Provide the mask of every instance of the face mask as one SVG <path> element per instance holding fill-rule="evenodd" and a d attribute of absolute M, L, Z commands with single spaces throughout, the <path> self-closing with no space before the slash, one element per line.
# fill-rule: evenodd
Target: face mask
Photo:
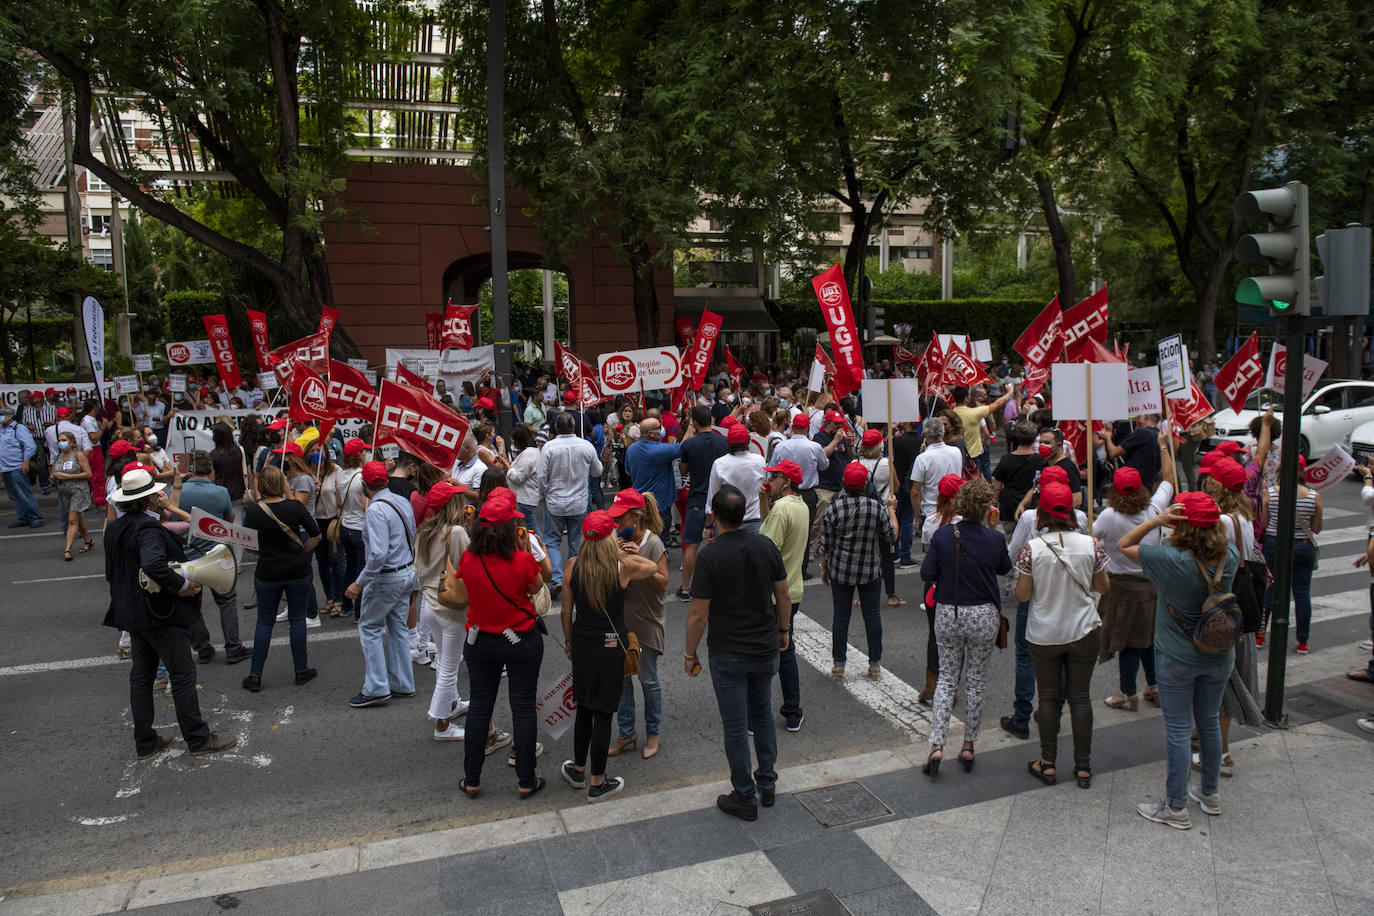
<path fill-rule="evenodd" d="M 617 536 L 623 540 L 628 540 L 632 538 L 634 529 L 632 528 L 625 528 L 617 531 Z"/>
<path fill-rule="evenodd" d="M 1053 447 L 1042 442 L 1038 447 L 1039 456 L 1048 458 L 1053 452 Z"/>
<path fill-rule="evenodd" d="M 157 447 L 158 443 L 158 439 L 156 435 L 151 435 L 146 438 L 146 444 L 150 447 Z"/>
<path fill-rule="evenodd" d="M 733 404 L 735 401 L 735 395 L 732 393 L 727 393 L 725 399 L 727 403 Z"/>
<path fill-rule="evenodd" d="M 365 463 L 372 460 L 373 456 L 373 452 L 370 450 L 365 450 L 361 453 L 364 464 Z"/>
<path fill-rule="evenodd" d="M 70 444 L 67 440 L 63 440 L 58 443 L 58 447 L 59 451 L 64 451 L 69 450 Z"/>
<path fill-rule="evenodd" d="M 322 456 L 319 452 L 314 452 L 309 455 L 308 458 L 310 464 L 315 465 L 320 464 Z"/>

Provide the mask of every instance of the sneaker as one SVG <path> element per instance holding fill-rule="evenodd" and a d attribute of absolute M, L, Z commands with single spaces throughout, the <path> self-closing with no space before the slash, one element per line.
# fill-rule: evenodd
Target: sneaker
<path fill-rule="evenodd" d="M 1005 731 L 1022 740 L 1028 740 L 1030 736 L 1028 728 L 1021 728 L 1016 726 L 1013 717 L 1009 716 L 1002 716 L 1000 722 L 1000 727 Z"/>
<path fill-rule="evenodd" d="M 457 718 L 466 715 L 470 707 L 470 702 L 466 701 L 460 701 L 450 714 L 450 718 Z"/>
<path fill-rule="evenodd" d="M 246 660 L 251 659 L 252 655 L 251 650 L 244 646 L 241 646 L 225 650 L 225 660 L 226 664 L 234 664 Z"/>
<path fill-rule="evenodd" d="M 589 803 L 596 803 L 607 799 L 621 792 L 625 784 L 623 778 L 607 776 L 600 786 L 589 786 L 587 790 L 587 798 Z"/>
<path fill-rule="evenodd" d="M 1217 816 L 1221 814 L 1221 807 L 1219 794 L 1205 795 L 1198 785 L 1190 785 L 1188 791 L 1189 798 L 1198 804 L 1205 814 L 1212 816 Z"/>
<path fill-rule="evenodd" d="M 676 597 L 682 601 L 691 601 L 691 594 L 689 590 L 685 588 L 680 588 L 677 590 Z"/>
<path fill-rule="evenodd" d="M 832 666 L 831 672 L 831 676 L 838 681 L 844 681 L 845 670 L 844 666 L 840 665 Z"/>
<path fill-rule="evenodd" d="M 800 715 L 786 717 L 786 731 L 795 733 L 801 730 L 804 720 L 804 714 L 798 714 Z"/>
<path fill-rule="evenodd" d="M 287 620 L 288 615 L 288 611 L 284 609 L 276 616 L 275 620 L 278 622 L 283 622 Z"/>
<path fill-rule="evenodd" d="M 1191 829 L 1191 820 L 1187 809 L 1173 809 L 1164 801 L 1140 803 L 1137 807 L 1138 813 L 1146 819 L 1158 823 L 1165 824 L 1175 829 L 1184 830 Z"/>
<path fill-rule="evenodd" d="M 759 798 L 760 804 L 764 807 L 771 808 L 775 805 L 776 791 L 775 786 L 759 786 Z"/>
<path fill-rule="evenodd" d="M 199 661 L 203 663 L 210 661 L 216 655 L 216 648 L 212 645 L 207 645 L 198 650 L 197 656 Z"/>
<path fill-rule="evenodd" d="M 717 809 L 746 821 L 756 821 L 758 816 L 757 806 L 753 800 L 745 800 L 733 792 L 717 796 Z"/>
<path fill-rule="evenodd" d="M 295 673 L 294 679 L 296 685 L 303 685 L 314 679 L 318 674 L 317 669 L 311 667 Z"/>
<path fill-rule="evenodd" d="M 354 708 L 364 708 L 380 704 L 385 702 L 390 698 L 390 694 L 378 696 L 368 696 L 360 693 L 349 700 L 349 705 Z"/>
<path fill-rule="evenodd" d="M 225 751 L 235 747 L 237 743 L 237 738 L 228 736 L 221 736 L 212 734 L 205 743 L 189 752 L 193 756 L 200 756 Z"/>
<path fill-rule="evenodd" d="M 1371 733 L 1374 733 L 1374 713 L 1371 713 L 1368 717 L 1364 717 L 1357 719 L 1356 724 L 1361 730 Z"/>
<path fill-rule="evenodd" d="M 1364 651 L 1374 651 L 1374 640 L 1365 640 L 1360 643 L 1360 649 Z"/>
<path fill-rule="evenodd" d="M 489 736 L 485 748 L 485 754 L 489 755 L 511 743 L 512 737 L 510 733 L 499 731 L 494 734 Z"/>
<path fill-rule="evenodd" d="M 1309 644 L 1305 642 L 1299 642 L 1296 646 L 1296 653 L 1299 655 L 1307 655 L 1310 650 Z"/>
<path fill-rule="evenodd" d="M 446 729 L 442 731 L 436 728 L 433 734 L 434 741 L 451 741 L 464 739 L 465 735 L 465 731 L 463 727 L 450 723 Z"/>
<path fill-rule="evenodd" d="M 1265 634 L 1261 631 L 1255 633 L 1255 643 L 1256 647 L 1263 647 L 1265 643 Z"/>
<path fill-rule="evenodd" d="M 308 617 L 307 616 L 305 624 L 307 629 L 314 629 L 323 627 L 321 617 L 317 616 L 312 618 Z"/>
<path fill-rule="evenodd" d="M 921 562 L 909 558 L 905 559 L 899 560 L 898 565 L 901 568 L 908 568 L 920 566 Z"/>
<path fill-rule="evenodd" d="M 517 765 L 516 756 L 513 749 L 508 755 L 507 766 L 514 767 Z M 536 758 L 541 757 L 544 751 L 544 747 L 541 742 L 536 742 L 535 749 L 535 754 Z"/>
<path fill-rule="evenodd" d="M 561 773 L 566 782 L 574 789 L 578 790 L 586 788 L 586 782 L 585 771 L 579 774 L 573 761 L 570 759 L 563 762 L 560 768 Z"/>
<path fill-rule="evenodd" d="M 880 666 L 869 666 L 867 672 L 867 676 L 875 682 L 880 680 L 882 675 L 882 671 Z"/>

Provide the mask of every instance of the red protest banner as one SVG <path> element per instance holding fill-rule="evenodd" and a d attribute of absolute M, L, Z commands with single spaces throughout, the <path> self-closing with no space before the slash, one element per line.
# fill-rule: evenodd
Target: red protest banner
<path fill-rule="evenodd" d="M 327 382 L 302 361 L 296 361 L 292 367 L 287 384 L 290 397 L 289 413 L 292 417 L 319 420 L 333 419 L 334 415 L 329 408 Z"/>
<path fill-rule="evenodd" d="M 937 333 L 932 332 L 932 337 L 930 342 L 922 352 L 915 366 L 915 373 L 918 379 L 928 388 L 931 377 L 935 375 L 937 379 L 943 365 L 943 356 Z"/>
<path fill-rule="evenodd" d="M 604 393 L 598 383 L 598 371 L 570 349 L 555 340 L 555 359 L 557 376 L 567 380 L 578 395 L 578 402 L 580 407 L 593 406 L 613 399 Z"/>
<path fill-rule="evenodd" d="M 375 446 L 392 442 L 443 470 L 452 466 L 469 427 L 468 421 L 427 393 L 383 379 L 378 397 Z"/>
<path fill-rule="evenodd" d="M 265 372 L 271 370 L 270 355 L 270 347 L 268 341 L 267 319 L 265 313 L 253 310 L 246 310 L 246 314 L 249 320 L 250 331 L 260 371 Z"/>
<path fill-rule="evenodd" d="M 338 418 L 355 418 L 369 420 L 375 417 L 377 393 L 365 375 L 346 363 L 331 360 L 329 377 L 327 385 L 327 403 L 331 416 Z"/>
<path fill-rule="evenodd" d="M 468 306 L 454 305 L 451 301 L 447 304 L 442 329 L 440 350 L 457 349 L 470 350 L 474 341 L 471 322 L 471 314 L 477 310 L 478 305 Z"/>
<path fill-rule="evenodd" d="M 216 363 L 216 367 L 222 383 L 225 389 L 239 388 L 242 380 L 237 364 L 227 320 L 223 314 L 202 317 L 203 322 Z"/>
<path fill-rule="evenodd" d="M 1063 314 L 1056 295 L 1013 344 L 1013 349 L 1025 358 L 1028 371 L 1032 367 L 1049 366 L 1058 356 L 1063 347 L 1064 339 L 1062 324 Z"/>
<path fill-rule="evenodd" d="M 403 363 L 398 361 L 396 365 L 396 382 L 403 384 L 421 391 L 432 391 L 434 386 L 427 382 L 420 376 L 416 374 L 406 367 Z"/>
<path fill-rule="evenodd" d="M 1084 336 L 1079 338 L 1069 347 L 1065 351 L 1065 361 L 1073 363 L 1118 363 L 1126 361 L 1121 355 L 1107 348 L 1093 338 Z"/>
<path fill-rule="evenodd" d="M 1241 411 L 1250 393 L 1259 386 L 1264 377 L 1265 369 L 1260 357 L 1256 333 L 1252 333 L 1250 337 L 1231 359 L 1216 373 L 1214 381 L 1220 394 L 1235 413 Z"/>
<path fill-rule="evenodd" d="M 1215 409 L 1207 400 L 1203 391 L 1194 378 L 1191 382 L 1191 388 L 1186 397 L 1168 398 L 1171 425 L 1176 435 L 1181 435 L 1195 423 L 1213 413 Z"/>
<path fill-rule="evenodd" d="M 737 389 L 740 388 L 745 372 L 744 368 L 736 361 L 728 345 L 725 348 L 727 367 L 728 373 L 732 381 L 732 385 Z"/>
<path fill-rule="evenodd" d="M 814 357 L 814 361 L 820 363 L 826 376 L 833 377 L 835 373 L 836 369 L 835 365 L 829 354 L 825 350 L 821 344 L 817 343 Z"/>
<path fill-rule="evenodd" d="M 327 374 L 329 370 L 329 344 L 330 334 L 326 331 L 319 331 L 271 351 L 268 355 L 269 364 L 283 386 L 289 382 L 292 368 L 297 361 L 302 362 L 318 374 Z"/>
<path fill-rule="evenodd" d="M 692 391 L 700 390 L 709 368 L 715 343 L 722 328 L 723 320 L 720 316 L 705 309 L 702 314 L 692 346 L 686 354 L 685 365 L 691 376 L 689 386 Z"/>
<path fill-rule="evenodd" d="M 691 319 L 683 317 L 675 319 L 675 324 L 677 332 L 682 342 L 685 351 L 690 350 L 695 334 L 695 328 Z"/>
<path fill-rule="evenodd" d="M 969 388 L 992 380 L 980 363 L 963 347 L 955 340 L 951 340 L 948 350 L 945 354 L 941 378 L 941 384 L 947 387 L 959 386 Z"/>
<path fill-rule="evenodd" d="M 437 350 L 440 348 L 441 336 L 442 316 L 431 312 L 425 314 L 427 348 L 431 350 Z"/>
<path fill-rule="evenodd" d="M 1069 348 L 1081 338 L 1090 337 L 1105 344 L 1108 339 L 1108 304 L 1107 287 L 1105 286 L 1063 313 L 1062 322 L 1065 349 Z"/>
<path fill-rule="evenodd" d="M 811 280 L 829 331 L 836 370 L 832 387 L 835 397 L 842 398 L 859 389 L 864 373 L 864 362 L 852 309 L 840 265 L 836 264 Z"/>
<path fill-rule="evenodd" d="M 893 361 L 896 366 L 904 363 L 913 364 L 917 363 L 919 356 L 900 345 L 893 345 Z"/>
<path fill-rule="evenodd" d="M 332 331 L 337 323 L 339 313 L 337 309 L 324 304 L 318 327 L 318 330 L 326 332 L 332 335 Z"/>

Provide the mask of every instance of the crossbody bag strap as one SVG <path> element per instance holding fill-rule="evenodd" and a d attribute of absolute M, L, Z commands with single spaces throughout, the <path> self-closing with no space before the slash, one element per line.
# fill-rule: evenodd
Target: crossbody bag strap
<path fill-rule="evenodd" d="M 282 522 L 268 506 L 265 501 L 259 501 L 257 504 L 259 508 L 273 520 L 297 545 L 304 551 L 304 545 L 297 533 Z"/>
<path fill-rule="evenodd" d="M 1054 547 L 1043 535 L 1041 539 L 1057 560 L 1064 569 L 1069 578 L 1076 584 L 1086 597 L 1092 599 L 1091 592 L 1086 588 L 1082 584 L 1074 575 L 1059 553 Z"/>
<path fill-rule="evenodd" d="M 380 500 L 381 503 L 388 506 L 396 514 L 402 525 L 403 534 L 406 540 L 409 552 L 412 554 L 412 563 L 414 560 L 414 546 L 411 540 L 410 534 L 405 522 L 404 517 L 396 506 L 390 502 L 385 500 Z"/>
<path fill-rule="evenodd" d="M 540 619 L 538 615 L 529 610 L 512 599 L 505 593 L 495 581 L 486 565 L 483 557 L 478 555 L 479 562 L 493 587 L 502 598 L 518 610 L 524 613 L 532 619 L 536 621 Z"/>

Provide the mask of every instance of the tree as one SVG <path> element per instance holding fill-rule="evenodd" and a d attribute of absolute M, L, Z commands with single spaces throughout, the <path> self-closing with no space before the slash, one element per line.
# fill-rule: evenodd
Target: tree
<path fill-rule="evenodd" d="M 127 288 L 127 310 L 134 316 L 131 322 L 131 336 L 136 352 L 148 352 L 160 346 L 165 338 L 165 321 L 161 302 L 157 290 L 157 272 L 150 244 L 141 219 L 131 215 L 123 229 L 125 284 Z"/>
<path fill-rule="evenodd" d="M 347 133 L 341 94 L 348 85 L 341 65 L 367 57 L 372 28 L 363 8 L 352 0 L 265 0 L 208 4 L 184 0 L 34 0 L 10 6 L 0 25 L 7 40 L 36 52 L 71 89 L 76 129 L 74 159 L 139 208 L 268 281 L 294 332 L 307 333 L 316 326 L 320 308 L 334 300 L 321 241 L 323 210 L 341 187 Z M 227 173 L 281 235 L 281 246 L 275 257 L 196 218 L 154 190 L 134 162 L 104 162 L 90 142 L 101 91 L 134 101 L 169 133 L 185 139 L 183 157 L 162 167 L 184 171 L 188 157 Z M 346 350 L 355 349 L 342 331 L 334 336 Z"/>

